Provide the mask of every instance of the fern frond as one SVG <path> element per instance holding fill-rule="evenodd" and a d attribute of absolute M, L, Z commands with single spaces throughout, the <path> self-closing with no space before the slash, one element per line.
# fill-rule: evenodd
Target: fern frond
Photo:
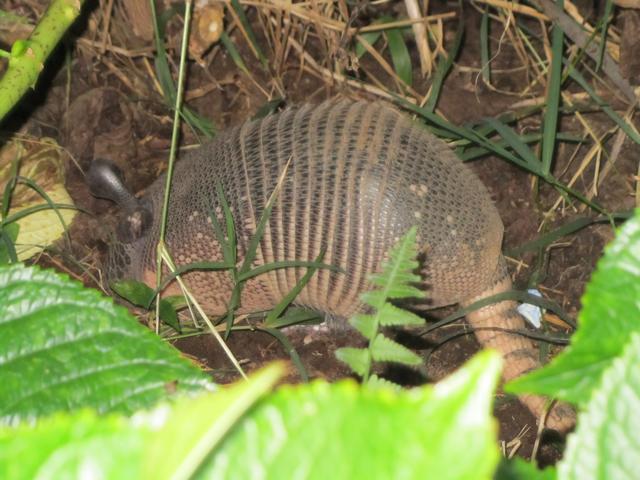
<path fill-rule="evenodd" d="M 352 348 L 351 347 L 337 349 L 335 353 L 337 359 L 349 365 L 352 371 L 361 376 L 366 377 L 370 371 L 371 363 L 371 357 L 370 352 L 366 349 Z"/>
<path fill-rule="evenodd" d="M 415 283 L 421 280 L 419 276 L 412 272 L 418 267 L 416 242 L 417 230 L 414 225 L 389 252 L 389 260 L 382 265 L 382 272 L 368 277 L 373 285 L 380 287 L 380 296 L 376 296 L 375 302 L 379 301 L 380 297 L 396 299 L 412 297 L 423 298 L 425 294 L 420 290 L 412 286 L 411 283 Z M 382 305 L 370 305 L 378 309 Z"/>
<path fill-rule="evenodd" d="M 425 320 L 417 315 L 406 310 L 389 303 L 384 303 L 382 307 L 379 311 L 379 321 L 381 326 L 424 325 Z"/>
<path fill-rule="evenodd" d="M 371 356 L 374 361 L 385 362 L 394 362 L 409 365 L 419 365 L 422 361 L 421 357 L 416 354 L 412 351 L 398 343 L 390 339 L 382 334 L 378 334 L 370 345 Z"/>
<path fill-rule="evenodd" d="M 380 326 L 419 325 L 424 323 L 423 319 L 388 302 L 388 299 L 410 298 L 423 298 L 425 293 L 411 284 L 421 281 L 420 277 L 412 272 L 418 267 L 416 241 L 417 228 L 413 227 L 389 252 L 389 260 L 384 262 L 381 273 L 371 276 L 369 279 L 373 285 L 380 288 L 362 294 L 360 299 L 374 311 L 370 314 L 357 314 L 348 321 L 369 341 L 368 349 L 342 348 L 337 350 L 336 355 L 338 359 L 348 364 L 355 373 L 363 377 L 363 381 L 369 385 L 386 385 L 391 383 L 370 375 L 372 361 L 399 363 L 412 366 L 420 364 L 422 360 L 419 356 L 407 348 L 379 333 Z"/>
<path fill-rule="evenodd" d="M 374 389 L 391 389 L 397 391 L 401 390 L 402 387 L 399 385 L 386 379 L 380 377 L 374 374 L 369 379 L 366 384 L 369 388 Z"/>
<path fill-rule="evenodd" d="M 375 320 L 372 315 L 357 314 L 348 321 L 352 326 L 368 340 L 370 341 L 374 339 L 377 332 L 376 324 Z"/>

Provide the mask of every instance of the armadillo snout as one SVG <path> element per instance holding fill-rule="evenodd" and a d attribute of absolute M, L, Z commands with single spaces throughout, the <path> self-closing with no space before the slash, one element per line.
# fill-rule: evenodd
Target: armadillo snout
<path fill-rule="evenodd" d="M 120 242 L 115 242 L 109 246 L 109 251 L 104 271 L 106 278 L 106 282 L 109 283 L 127 278 L 131 278 L 130 273 L 132 261 L 131 254 L 131 247 Z"/>

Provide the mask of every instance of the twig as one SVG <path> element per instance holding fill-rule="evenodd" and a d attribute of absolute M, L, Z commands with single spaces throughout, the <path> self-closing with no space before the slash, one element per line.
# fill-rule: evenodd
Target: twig
<path fill-rule="evenodd" d="M 412 26 L 421 62 L 421 71 L 423 76 L 427 76 L 431 74 L 432 64 L 431 52 L 428 43 L 427 33 L 424 22 L 422 22 L 420 8 L 416 0 L 405 0 L 405 4 L 409 18 L 416 21 Z"/>

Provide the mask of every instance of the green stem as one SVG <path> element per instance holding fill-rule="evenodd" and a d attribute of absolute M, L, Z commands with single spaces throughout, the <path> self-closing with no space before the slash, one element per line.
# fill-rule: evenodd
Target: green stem
<path fill-rule="evenodd" d="M 164 242 L 166 233 L 166 227 L 170 194 L 170 190 L 173 172 L 178 145 L 178 139 L 180 132 L 180 113 L 183 100 L 187 54 L 192 8 L 192 0 L 185 1 L 185 14 L 178 79 L 176 103 L 174 113 L 172 137 L 168 168 L 166 176 L 165 191 L 160 228 L 160 241 Z"/>
<path fill-rule="evenodd" d="M 70 26 L 78 16 L 85 0 L 53 0 L 28 39 L 16 41 L 12 47 L 9 57 L 9 67 L 0 81 L 0 119 L 4 119 L 8 112 L 15 106 L 26 91 L 34 86 L 47 58 Z M 5 56 L 5 51 L 0 56 Z"/>
<path fill-rule="evenodd" d="M 162 253 L 165 248 L 166 229 L 167 223 L 171 184 L 178 145 L 178 141 L 180 130 L 180 114 L 183 98 L 187 53 L 192 7 L 192 0 L 185 1 L 185 15 L 179 69 L 177 91 L 174 114 L 172 135 L 170 152 L 164 192 L 163 205 L 161 213 L 160 232 L 157 248 L 156 261 L 156 286 L 158 290 L 161 284 L 162 270 Z M 157 302 L 156 315 L 156 320 L 158 323 L 159 313 L 159 302 Z M 152 0 L 152 9 L 155 16 L 155 7 Z M 156 29 L 156 36 L 158 36 L 157 27 Z"/>

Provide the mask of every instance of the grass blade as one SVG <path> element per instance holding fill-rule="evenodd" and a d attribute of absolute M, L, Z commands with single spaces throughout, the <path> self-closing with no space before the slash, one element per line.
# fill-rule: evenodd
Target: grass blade
<path fill-rule="evenodd" d="M 433 76 L 433 80 L 430 92 L 429 97 L 424 107 L 425 112 L 433 113 L 435 109 L 444 81 L 450 70 L 456 57 L 461 48 L 464 31 L 464 20 L 463 15 L 459 14 L 458 17 L 458 23 L 455 37 L 452 45 L 448 52 L 445 60 L 439 62 Z"/>
<path fill-rule="evenodd" d="M 175 106 L 177 95 L 177 90 L 172 77 L 163 41 L 166 25 L 170 18 L 178 12 L 177 7 L 172 7 L 166 10 L 158 18 L 155 8 L 155 3 L 151 2 L 152 17 L 154 24 L 156 55 L 154 59 L 155 70 L 167 104 L 172 110 Z M 194 112 L 183 104 L 180 109 L 180 115 L 194 132 L 198 129 L 205 137 L 210 138 L 215 135 L 215 127 L 210 120 Z"/>
<path fill-rule="evenodd" d="M 640 134 L 611 108 L 591 87 L 581 73 L 565 60 L 563 60 L 569 68 L 568 73 L 570 77 L 580 85 L 606 114 L 636 143 L 640 144 Z"/>
<path fill-rule="evenodd" d="M 256 327 L 257 330 L 267 333 L 272 336 L 280 342 L 296 367 L 297 368 L 303 382 L 309 382 L 309 376 L 297 351 L 293 345 L 285 335 L 279 330 L 275 328 Z"/>
<path fill-rule="evenodd" d="M 12 223 L 8 224 L 0 223 L 0 265 L 11 263 L 17 263 L 18 261 L 17 253 L 15 248 L 15 244 L 19 231 L 19 223 Z"/>
<path fill-rule="evenodd" d="M 612 220 L 618 220 L 620 221 L 629 219 L 633 215 L 633 211 L 627 212 L 620 212 L 609 215 L 604 215 L 596 217 L 582 217 L 574 220 L 568 223 L 519 246 L 505 251 L 506 256 L 513 256 L 518 255 L 527 251 L 534 251 L 546 247 L 565 236 L 576 232 L 586 227 L 597 223 L 612 222 Z"/>
<path fill-rule="evenodd" d="M 344 273 L 344 270 L 336 266 L 312 261 L 284 260 L 286 261 L 277 261 L 256 267 L 248 272 L 239 275 L 238 280 L 242 282 L 270 271 L 287 268 L 301 268 L 328 269 L 335 272 Z"/>
<path fill-rule="evenodd" d="M 514 130 L 496 119 L 487 119 L 487 122 L 504 140 L 521 158 L 526 164 L 528 170 L 544 178 L 548 175 L 542 171 L 541 165 L 533 151 L 521 140 L 520 136 L 516 134 Z"/>
<path fill-rule="evenodd" d="M 362 33 L 359 36 L 364 39 L 367 43 L 373 47 L 380 37 L 383 31 L 379 30 L 379 31 L 368 32 Z M 362 44 L 362 43 L 358 41 L 355 46 L 355 49 L 357 57 L 360 58 L 365 54 L 367 50 Z"/>
<path fill-rule="evenodd" d="M 220 40 L 227 50 L 233 61 L 238 68 L 244 73 L 249 76 L 250 74 L 248 69 L 238 50 L 233 42 L 226 32 L 223 32 L 220 38 Z"/>
<path fill-rule="evenodd" d="M 542 150 L 541 149 L 542 172 L 543 176 L 549 175 L 555 149 L 556 137 L 558 125 L 558 115 L 560 100 L 560 96 L 562 81 L 562 69 L 563 51 L 564 33 L 558 24 L 553 26 L 552 39 L 552 55 L 547 87 L 546 108 L 544 116 Z M 562 8 L 563 0 L 558 3 L 559 8 Z"/>
<path fill-rule="evenodd" d="M 603 16 L 600 21 L 600 35 L 599 48 L 595 70 L 597 72 L 599 72 L 601 68 L 603 62 L 606 49 L 606 42 L 608 31 L 609 24 L 612 18 L 613 6 L 613 0 L 606 0 Z"/>
<path fill-rule="evenodd" d="M 402 34 L 402 30 L 398 28 L 395 28 L 384 31 L 388 41 L 389 50 L 394 68 L 399 78 L 407 85 L 411 86 L 413 78 L 411 58 Z"/>
<path fill-rule="evenodd" d="M 238 0 L 231 0 L 231 5 L 239 20 L 245 33 L 248 38 L 249 44 L 254 54 L 259 60 L 265 69 L 268 67 L 268 62 L 266 57 L 260 48 L 255 34 L 249 22 L 242 6 Z"/>
<path fill-rule="evenodd" d="M 264 322 L 265 326 L 270 326 L 282 313 L 297 296 L 309 281 L 318 268 L 313 267 L 309 267 L 302 278 L 300 280 L 280 301 L 268 314 Z M 324 251 L 323 249 L 313 263 L 319 264 L 324 256 Z"/>

